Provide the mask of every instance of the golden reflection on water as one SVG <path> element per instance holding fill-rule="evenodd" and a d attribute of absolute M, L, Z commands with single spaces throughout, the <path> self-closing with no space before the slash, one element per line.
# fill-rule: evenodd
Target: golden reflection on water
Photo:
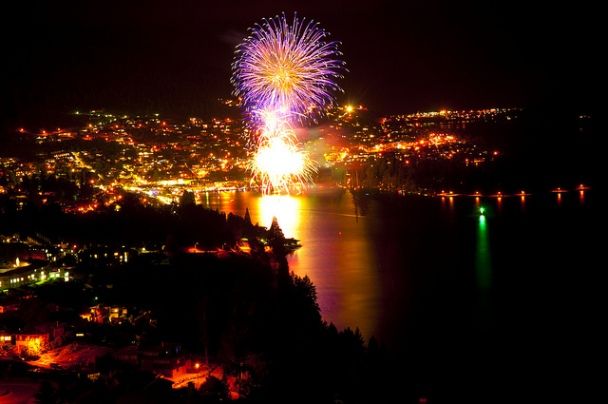
<path fill-rule="evenodd" d="M 281 228 L 285 236 L 299 238 L 300 213 L 301 209 L 301 198 L 288 195 L 263 195 L 257 199 L 258 211 L 258 219 L 261 226 L 269 227 L 272 223 L 273 217 L 276 217 Z"/>
<path fill-rule="evenodd" d="M 369 233 L 371 222 L 364 216 L 360 216 L 351 193 L 339 191 L 332 192 L 294 196 L 288 195 L 262 195 L 249 192 L 225 192 L 202 195 L 201 202 L 207 207 L 228 213 L 243 215 L 248 207 L 253 224 L 269 227 L 275 215 L 286 237 L 299 239 L 303 246 L 288 257 L 290 270 L 299 276 L 309 275 L 317 289 L 318 301 L 324 320 L 335 323 L 338 328 L 358 327 L 367 338 L 377 333 L 378 318 L 382 310 L 377 258 L 374 254 L 373 239 Z"/>
<path fill-rule="evenodd" d="M 293 237 L 299 240 L 303 246 L 288 257 L 290 268 L 294 273 L 300 276 L 308 275 L 316 286 L 319 303 L 324 319 L 334 323 L 339 327 L 359 328 L 368 337 L 376 333 L 377 319 L 381 310 L 377 265 L 372 254 L 366 219 L 356 216 L 356 209 L 352 196 L 348 193 L 330 193 L 293 196 L 278 195 L 264 196 L 255 196 L 257 204 L 257 212 L 250 207 L 251 220 L 259 220 L 261 225 L 269 226 L 275 215 L 286 237 Z M 251 200 L 252 195 L 248 195 L 247 199 Z"/>

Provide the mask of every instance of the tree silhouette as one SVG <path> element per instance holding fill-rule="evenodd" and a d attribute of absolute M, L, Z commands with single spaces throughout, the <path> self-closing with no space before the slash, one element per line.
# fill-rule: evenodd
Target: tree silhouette
<path fill-rule="evenodd" d="M 271 244 L 276 241 L 283 243 L 284 243 L 285 239 L 285 237 L 283 232 L 278 223 L 277 217 L 273 217 L 272 223 L 268 231 L 268 240 Z"/>
<path fill-rule="evenodd" d="M 271 247 L 274 254 L 280 260 L 284 259 L 287 253 L 285 246 L 285 237 L 283 232 L 279 225 L 276 217 L 273 217 L 272 223 L 267 233 L 267 239 L 268 243 Z"/>
<path fill-rule="evenodd" d="M 247 228 L 251 228 L 253 226 L 248 208 L 247 207 L 245 213 L 244 217 L 245 225 Z"/>
<path fill-rule="evenodd" d="M 211 376 L 200 386 L 200 391 L 203 402 L 207 403 L 215 403 L 224 402 L 229 399 L 229 393 L 227 385 L 224 382 L 213 376 Z"/>
<path fill-rule="evenodd" d="M 195 205 L 195 197 L 193 192 L 185 190 L 180 198 L 180 206 L 182 207 Z"/>
<path fill-rule="evenodd" d="M 58 402 L 56 392 L 53 386 L 50 381 L 44 380 L 35 396 L 36 400 L 36 403 L 45 404 L 49 404 Z"/>

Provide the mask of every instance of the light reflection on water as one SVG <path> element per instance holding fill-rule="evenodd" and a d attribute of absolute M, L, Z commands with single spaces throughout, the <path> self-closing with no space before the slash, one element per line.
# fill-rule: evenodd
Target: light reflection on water
<path fill-rule="evenodd" d="M 269 227 L 274 217 L 276 217 L 281 228 L 286 237 L 292 237 L 299 238 L 300 222 L 301 198 L 288 195 L 267 195 L 257 198 L 257 215 L 251 217 L 254 222 L 258 221 L 262 226 Z"/>
<path fill-rule="evenodd" d="M 476 271 L 478 282 L 478 286 L 483 292 L 487 292 L 491 286 L 491 266 L 490 255 L 489 240 L 487 224 L 487 219 L 484 214 L 480 214 L 477 235 L 476 262 Z"/>
<path fill-rule="evenodd" d="M 247 207 L 253 223 L 269 227 L 275 215 L 286 237 L 293 237 L 301 241 L 302 247 L 287 258 L 290 268 L 294 273 L 300 276 L 308 275 L 317 287 L 318 300 L 324 319 L 332 322 L 341 328 L 348 326 L 352 328 L 359 327 L 364 335 L 373 335 L 376 331 L 377 320 L 380 310 L 379 282 L 371 254 L 368 227 L 365 217 L 360 217 L 352 197 L 349 193 L 333 191 L 329 193 L 311 194 L 304 196 L 270 195 L 264 196 L 248 192 L 240 192 L 210 193 L 208 199 L 204 195 L 200 201 L 209 208 L 243 215 Z"/>
<path fill-rule="evenodd" d="M 266 196 L 245 192 L 208 193 L 199 195 L 199 202 L 212 209 L 243 215 L 248 207 L 253 222 L 268 227 L 275 215 L 286 236 L 299 239 L 303 247 L 288 258 L 291 270 L 300 276 L 308 275 L 317 287 L 318 300 L 324 319 L 333 322 L 338 328 L 359 327 L 365 336 L 375 336 L 392 346 L 403 346 L 402 339 L 415 337 L 419 343 L 435 336 L 451 334 L 455 328 L 463 332 L 500 323 L 496 313 L 520 310 L 509 297 L 523 293 L 534 284 L 540 292 L 545 279 L 537 271 L 550 263 L 556 249 L 566 254 L 582 248 L 586 217 L 590 214 L 591 200 L 586 193 L 584 203 L 579 195 L 565 195 L 562 204 L 555 204 L 555 195 L 533 196 L 523 202 L 519 196 L 500 200 L 496 198 L 455 198 L 451 203 L 448 198 L 384 197 L 359 195 L 355 198 L 350 192 L 338 190 L 320 190 L 301 196 Z M 479 212 L 482 202 L 489 216 L 480 219 Z M 474 326 L 469 321 L 475 313 L 482 315 Z M 495 294 L 496 290 L 510 290 L 507 294 Z M 560 269 L 561 259 L 553 264 Z M 537 301 L 527 301 L 533 308 Z M 575 233 L 577 237 L 564 237 Z"/>

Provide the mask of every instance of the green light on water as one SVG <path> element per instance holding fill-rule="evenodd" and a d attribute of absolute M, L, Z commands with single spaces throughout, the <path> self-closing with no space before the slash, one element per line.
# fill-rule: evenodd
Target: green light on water
<path fill-rule="evenodd" d="M 489 234 L 490 224 L 488 219 L 483 213 L 483 208 L 480 208 L 480 213 L 477 224 L 477 230 L 475 258 L 475 269 L 477 281 L 478 293 L 478 311 L 477 324 L 480 330 L 487 330 L 491 324 L 493 316 L 492 311 L 491 297 L 492 281 L 492 270 L 490 248 L 490 239 Z"/>
<path fill-rule="evenodd" d="M 483 214 L 480 214 L 478 222 L 476 252 L 476 270 L 478 283 L 478 287 L 482 290 L 489 290 L 491 283 L 491 264 L 489 240 L 488 230 L 486 218 Z M 480 210 L 484 208 L 480 208 Z"/>

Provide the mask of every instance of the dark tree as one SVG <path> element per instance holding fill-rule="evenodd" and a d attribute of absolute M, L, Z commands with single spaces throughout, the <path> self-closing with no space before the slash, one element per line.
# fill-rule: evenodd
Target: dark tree
<path fill-rule="evenodd" d="M 58 402 L 56 392 L 51 382 L 47 381 L 43 381 L 36 395 L 36 402 L 40 404 L 49 404 Z"/>
<path fill-rule="evenodd" d="M 244 216 L 245 226 L 248 228 L 254 227 L 253 226 L 248 208 L 246 208 L 245 214 Z"/>
<path fill-rule="evenodd" d="M 185 190 L 180 198 L 180 206 L 182 207 L 195 205 L 195 196 L 193 192 Z"/>
<path fill-rule="evenodd" d="M 227 385 L 224 382 L 213 376 L 211 376 L 200 386 L 200 392 L 204 403 L 218 403 L 227 401 L 229 398 L 229 393 Z"/>
<path fill-rule="evenodd" d="M 285 237 L 283 232 L 279 225 L 276 217 L 273 217 L 272 223 L 268 231 L 268 242 L 274 249 L 276 244 L 276 247 L 281 246 L 280 250 L 284 247 Z"/>

